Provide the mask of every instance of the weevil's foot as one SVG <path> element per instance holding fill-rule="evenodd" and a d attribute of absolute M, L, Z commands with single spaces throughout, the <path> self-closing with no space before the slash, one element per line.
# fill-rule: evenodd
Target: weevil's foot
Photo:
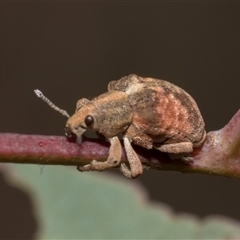
<path fill-rule="evenodd" d="M 194 158 L 189 156 L 188 154 L 184 153 L 176 153 L 178 154 L 173 153 L 169 153 L 168 155 L 170 159 L 174 160 L 178 159 L 187 164 L 191 164 L 194 163 Z"/>
<path fill-rule="evenodd" d="M 84 172 L 91 171 L 90 164 L 87 164 L 83 166 L 77 166 L 77 170 L 81 172 Z"/>
<path fill-rule="evenodd" d="M 102 162 L 99 162 L 95 160 L 93 160 L 90 164 L 90 169 L 93 171 L 103 171 L 107 169 L 115 167 L 114 161 L 113 163 L 111 163 L 106 161 Z"/>
<path fill-rule="evenodd" d="M 189 164 L 195 163 L 194 162 L 194 158 L 189 156 L 184 156 L 182 157 L 181 158 L 181 159 L 184 163 Z"/>
<path fill-rule="evenodd" d="M 143 171 L 144 170 L 150 170 L 152 168 L 148 165 L 142 164 Z"/>
<path fill-rule="evenodd" d="M 130 168 L 124 163 L 123 162 L 120 166 L 120 170 L 124 176 L 126 176 L 128 178 L 133 178 L 131 172 Z"/>
<path fill-rule="evenodd" d="M 94 160 L 89 164 L 87 164 L 83 166 L 78 166 L 77 169 L 78 170 L 81 172 L 92 171 L 103 171 L 110 168 L 114 167 L 114 164 L 111 164 L 107 162 L 99 162 L 95 160 Z"/>
<path fill-rule="evenodd" d="M 133 175 L 131 169 L 124 163 L 123 162 L 120 166 L 120 170 L 124 176 L 128 178 L 133 179 L 139 176 L 141 174 L 137 175 Z M 147 169 L 149 169 L 148 167 Z"/>

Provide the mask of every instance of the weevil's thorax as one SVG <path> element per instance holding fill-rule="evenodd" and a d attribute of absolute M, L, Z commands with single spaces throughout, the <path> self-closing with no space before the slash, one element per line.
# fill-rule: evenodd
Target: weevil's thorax
<path fill-rule="evenodd" d="M 88 103 L 93 105 L 95 109 L 95 114 L 94 112 L 96 124 L 98 127 L 98 132 L 103 135 L 107 138 L 110 138 L 117 135 L 125 132 L 128 127 L 132 122 L 133 115 L 131 107 L 129 103 L 128 96 L 126 93 L 118 91 L 109 91 L 109 92 L 102 94 Z"/>

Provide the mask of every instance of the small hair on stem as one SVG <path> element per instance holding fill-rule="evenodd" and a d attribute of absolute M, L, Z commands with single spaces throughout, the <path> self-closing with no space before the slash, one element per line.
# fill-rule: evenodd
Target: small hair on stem
<path fill-rule="evenodd" d="M 41 91 L 37 89 L 34 90 L 34 91 L 37 96 L 38 97 L 45 102 L 52 108 L 63 115 L 64 116 L 69 118 L 70 117 L 66 110 L 61 109 L 54 104 L 46 97 L 45 97 Z"/>

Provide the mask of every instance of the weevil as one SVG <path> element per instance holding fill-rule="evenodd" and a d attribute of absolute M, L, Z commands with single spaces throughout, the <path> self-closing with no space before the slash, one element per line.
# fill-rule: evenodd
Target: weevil
<path fill-rule="evenodd" d="M 206 134 L 204 121 L 195 100 L 185 91 L 179 87 L 167 81 L 151 78 L 145 78 L 132 74 L 115 81 L 111 81 L 108 85 L 108 91 L 91 100 L 84 98 L 80 99 L 76 105 L 76 112 L 67 120 L 65 131 L 65 135 L 69 138 L 75 137 L 80 144 L 83 134 L 88 128 L 104 136 L 110 143 L 109 155 L 106 161 L 99 162 L 93 159 L 91 163 L 77 168 L 81 171 L 102 171 L 110 168 L 119 166 L 122 173 L 129 178 L 134 178 L 143 173 L 143 166 L 138 156 L 132 147 L 132 143 L 147 149 L 154 148 L 169 155 L 173 159 L 178 159 L 191 162 L 193 160 L 190 155 L 194 148 L 198 147 L 204 142 Z M 128 165 L 121 163 L 121 159 L 122 149 L 119 136 L 122 136 L 124 147 L 128 161 Z"/>

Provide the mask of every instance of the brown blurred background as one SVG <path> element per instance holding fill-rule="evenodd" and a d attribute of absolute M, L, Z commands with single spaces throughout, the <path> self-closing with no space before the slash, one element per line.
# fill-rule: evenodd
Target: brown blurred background
<path fill-rule="evenodd" d="M 205 120 L 207 130 L 215 130 L 224 126 L 240 107 L 239 87 L 240 86 L 240 3 L 217 2 L 161 2 L 157 3 L 131 2 L 100 3 L 102 2 L 88 2 L 56 3 L 24 2 L 18 3 L 0 2 L 0 120 L 1 132 L 12 132 L 30 134 L 63 135 L 63 130 L 66 119 L 48 107 L 35 97 L 33 89 L 39 88 L 58 106 L 67 110 L 71 114 L 75 109 L 76 100 L 83 97 L 91 98 L 105 92 L 108 82 L 132 73 L 144 76 L 160 78 L 173 82 L 188 91 L 197 101 Z M 172 206 L 175 212 L 184 212 L 196 214 L 202 217 L 212 214 L 219 214 L 240 220 L 240 180 L 214 176 L 183 174 L 172 172 L 147 171 L 138 179 L 147 189 L 152 200 L 162 202 Z M 37 225 L 31 214 L 31 203 L 26 195 L 13 187 L 7 185 L 1 176 L 0 187 L 1 191 L 0 204 L 0 238 L 26 238 L 30 239 Z"/>

